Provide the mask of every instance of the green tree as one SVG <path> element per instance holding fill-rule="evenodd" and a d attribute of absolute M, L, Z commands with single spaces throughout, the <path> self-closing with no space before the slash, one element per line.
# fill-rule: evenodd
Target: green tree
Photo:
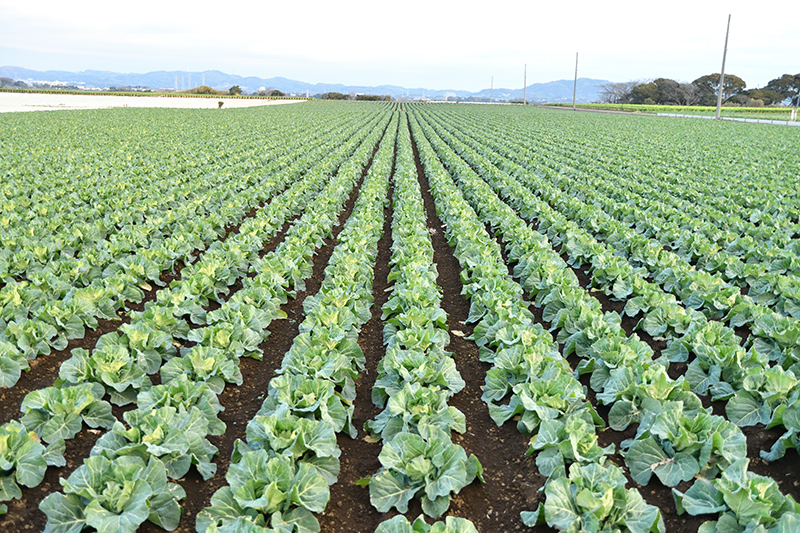
<path fill-rule="evenodd" d="M 659 93 L 657 85 L 653 82 L 639 84 L 631 90 L 630 97 L 631 104 L 657 104 L 659 97 Z"/>
<path fill-rule="evenodd" d="M 24 82 L 5 77 L 0 77 L 0 88 L 28 88 L 29 86 Z"/>
<path fill-rule="evenodd" d="M 241 87 L 237 85 L 233 85 L 229 90 L 229 94 L 232 95 L 241 95 L 242 91 Z"/>
<path fill-rule="evenodd" d="M 329 92 L 321 95 L 320 98 L 323 99 L 340 100 L 344 100 L 348 99 L 348 95 L 336 92 Z"/>
<path fill-rule="evenodd" d="M 285 92 L 272 88 L 268 89 L 263 89 L 259 90 L 257 94 L 258 96 L 281 97 L 286 96 Z"/>
<path fill-rule="evenodd" d="M 767 87 L 764 88 L 747 90 L 741 94 L 750 98 L 755 101 L 760 101 L 767 106 L 778 104 L 787 99 L 783 95 Z"/>
<path fill-rule="evenodd" d="M 779 78 L 773 79 L 768 83 L 766 88 L 774 92 L 779 98 L 778 103 L 788 99 L 790 100 L 792 105 L 798 106 L 798 101 L 800 98 L 800 74 L 791 75 L 789 74 L 784 74 Z"/>
<path fill-rule="evenodd" d="M 681 83 L 671 79 L 660 78 L 653 81 L 658 92 L 656 103 L 663 105 L 694 105 L 699 101 L 700 97 L 696 86 L 686 83 Z"/>
<path fill-rule="evenodd" d="M 713 73 L 696 79 L 691 83 L 698 89 L 700 96 L 700 105 L 716 105 L 720 73 Z M 722 101 L 726 102 L 744 91 L 746 87 L 746 82 L 737 76 L 730 74 L 725 74 L 723 85 L 723 90 Z"/>
<path fill-rule="evenodd" d="M 635 79 L 627 82 L 609 83 L 601 85 L 600 101 L 604 103 L 621 104 L 630 103 L 631 99 L 631 93 L 635 87 L 644 83 Z"/>
<path fill-rule="evenodd" d="M 200 86 L 195 88 L 189 91 L 189 92 L 193 94 L 198 94 L 215 95 L 226 94 L 222 91 L 219 91 L 205 85 Z"/>

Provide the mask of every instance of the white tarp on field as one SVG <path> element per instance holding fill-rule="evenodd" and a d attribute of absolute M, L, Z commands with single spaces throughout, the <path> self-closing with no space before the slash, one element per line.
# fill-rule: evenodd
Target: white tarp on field
<path fill-rule="evenodd" d="M 0 113 L 7 112 L 76 109 L 93 109 L 123 107 L 195 108 L 200 109 L 218 108 L 218 102 L 224 102 L 223 109 L 230 108 L 285 104 L 301 102 L 306 100 L 270 100 L 266 99 L 228 98 L 172 97 L 148 96 L 121 96 L 24 93 L 0 92 Z"/>

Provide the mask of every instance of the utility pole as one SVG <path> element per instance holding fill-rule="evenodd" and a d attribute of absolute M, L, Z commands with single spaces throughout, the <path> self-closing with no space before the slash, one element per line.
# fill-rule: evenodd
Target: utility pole
<path fill-rule="evenodd" d="M 492 103 L 493 99 L 493 76 L 491 77 L 490 92 L 490 103 Z"/>
<path fill-rule="evenodd" d="M 720 120 L 720 115 L 722 100 L 724 77 L 726 57 L 727 50 L 730 25 L 731 15 L 729 14 L 726 32 L 725 44 L 723 54 L 722 66 L 721 70 L 718 90 L 718 94 L 716 112 L 715 118 Z"/>
<path fill-rule="evenodd" d="M 524 70 L 524 74 L 523 93 L 523 105 L 526 105 L 526 88 L 527 84 L 526 77 L 526 73 L 527 65 L 525 64 Z"/>
<path fill-rule="evenodd" d="M 576 108 L 576 99 L 577 87 L 578 65 L 578 52 L 576 52 L 575 73 L 574 81 L 573 98 L 573 102 L 572 109 L 575 110 Z"/>

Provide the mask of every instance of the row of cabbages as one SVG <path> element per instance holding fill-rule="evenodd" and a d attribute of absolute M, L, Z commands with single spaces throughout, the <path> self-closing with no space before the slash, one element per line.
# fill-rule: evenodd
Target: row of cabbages
<path fill-rule="evenodd" d="M 173 269 L 179 260 L 190 265 L 196 252 L 205 249 L 224 234 L 226 226 L 242 221 L 246 212 L 271 198 L 291 183 L 309 163 L 336 145 L 329 135 L 338 135 L 336 122 L 332 120 L 301 142 L 284 143 L 286 136 L 298 135 L 294 126 L 285 125 L 275 131 L 267 148 L 276 157 L 262 168 L 252 168 L 264 146 L 247 143 L 239 152 L 188 166 L 167 173 L 162 169 L 146 171 L 145 176 L 132 176 L 138 167 L 133 166 L 118 180 L 99 172 L 95 183 L 89 183 L 90 177 L 81 174 L 73 183 L 62 183 L 63 190 L 79 189 L 95 196 L 84 200 L 93 207 L 72 211 L 64 206 L 65 198 L 53 198 L 59 204 L 58 213 L 48 213 L 16 227 L 5 227 L 0 252 L 0 387 L 12 387 L 29 367 L 28 361 L 40 355 L 65 348 L 69 340 L 84 337 L 86 328 L 96 329 L 99 319 L 116 320 L 127 302 L 141 302 L 145 291 L 162 284 L 160 273 Z M 298 159 L 300 149 L 309 150 Z M 113 195 L 114 202 L 101 195 Z M 127 201 L 135 195 L 137 202 Z M 14 216 L 18 207 L 7 216 Z"/>
<path fill-rule="evenodd" d="M 533 190 L 578 220 L 580 209 L 566 210 L 565 205 L 575 203 L 532 173 L 519 171 L 518 167 L 510 166 L 516 181 L 471 150 L 486 150 L 481 142 L 473 141 L 470 149 L 453 141 L 502 197 L 528 220 L 537 222 L 556 244 L 561 242 L 573 268 L 581 268 L 586 261 L 591 267 L 592 285 L 614 299 L 629 298 L 623 311 L 630 317 L 642 316 L 637 326 L 652 336 L 667 338 L 665 354 L 671 362 L 683 362 L 692 358 L 684 378 L 695 394 L 710 394 L 712 400 L 725 400 L 728 419 L 740 427 L 761 423 L 768 427 L 783 426 L 786 432 L 769 451 L 761 450 L 762 459 L 772 461 L 781 458 L 788 448 L 796 448 L 800 441 L 800 326 L 796 318 L 780 315 L 736 292 L 736 296 L 726 297 L 717 277 L 707 283 L 701 281 L 714 276 L 696 271 L 657 242 L 653 242 L 598 214 L 588 225 L 605 240 L 598 243 L 591 234 L 535 196 Z M 753 333 L 744 345 L 732 328 L 749 325 Z M 550 267 L 557 274 L 563 271 L 563 263 L 557 262 Z M 621 407 L 611 412 L 615 419 L 620 413 Z M 494 154 L 493 161 L 502 161 L 504 157 Z M 603 383 L 592 385 L 601 393 Z M 665 290 L 670 290 L 680 297 L 679 301 Z M 727 327 L 719 320 L 723 318 L 731 324 Z M 582 365 L 579 372 L 592 370 Z M 589 205 L 583 211 L 596 211 Z M 613 242 L 613 251 L 605 248 Z M 649 274 L 655 282 L 646 281 Z M 707 300 L 718 304 L 702 304 Z M 611 427 L 619 427 L 612 419 Z"/>
<path fill-rule="evenodd" d="M 329 485 L 338 481 L 340 452 L 335 435 L 342 432 L 354 438 L 357 430 L 351 425 L 356 391 L 355 381 L 365 365 L 365 356 L 357 342 L 360 329 L 371 317 L 373 270 L 383 226 L 383 219 L 398 119 L 392 119 L 364 180 L 352 213 L 341 232 L 325 271 L 325 277 L 318 293 L 307 297 L 303 303 L 305 315 L 298 334 L 269 385 L 267 397 L 255 418 L 248 423 L 246 441 L 237 441 L 226 478 L 229 483 L 214 494 L 210 506 L 198 515 L 196 530 L 201 533 L 248 532 L 302 533 L 319 532 L 319 522 L 313 514 L 324 511 L 330 498 Z M 315 233 L 309 233 L 309 241 L 320 243 L 322 238 L 330 235 L 330 224 L 322 224 Z M 348 188 L 341 187 L 335 214 L 339 212 L 356 182 L 348 180 Z M 318 219 L 323 213 L 313 209 L 310 215 Z"/>
<path fill-rule="evenodd" d="M 29 394 L 24 403 L 22 423 L 30 423 L 25 439 L 51 441 L 57 447 L 77 433 L 85 421 L 90 427 L 111 427 L 92 450 L 92 455 L 64 483 L 65 494 L 54 493 L 42 502 L 41 508 L 48 516 L 48 531 L 79 531 L 88 525 L 103 530 L 130 531 L 147 518 L 169 530 L 177 527 L 183 490 L 177 484 L 162 482 L 165 476 L 178 480 L 193 464 L 205 479 L 214 474 L 217 466 L 210 461 L 217 451 L 205 437 L 226 430 L 216 414 L 223 409 L 216 398 L 227 383 L 242 383 L 237 361 L 244 355 L 259 357 L 258 344 L 266 338 L 270 321 L 285 316 L 279 308 L 309 269 L 316 241 L 303 246 L 311 216 L 294 224 L 277 250 L 259 259 L 262 244 L 278 233 L 285 221 L 307 209 L 322 211 L 334 201 L 335 183 L 354 182 L 376 141 L 382 117 L 371 116 L 340 131 L 346 140 L 337 151 L 319 150 L 317 159 L 306 162 L 305 176 L 242 224 L 239 233 L 209 248 L 197 263 L 184 269 L 181 279 L 157 294 L 157 301 L 147 306 L 143 313 L 133 313 L 131 324 L 101 338 L 92 354 L 79 349 L 63 364 L 55 386 Z M 19 459 L 5 455 L 11 464 L 4 468 L 4 480 L 29 484 L 19 476 L 29 470 Z M 137 403 L 137 409 L 124 414 L 125 423 L 113 419 L 106 395 L 113 404 Z M 328 185 L 330 174 L 347 159 L 352 162 L 339 170 L 340 181 Z M 245 288 L 227 299 L 228 287 L 241 278 Z M 204 309 L 211 299 L 220 303 L 220 309 L 206 313 Z M 153 386 L 149 375 L 160 371 L 161 385 Z"/>
<path fill-rule="evenodd" d="M 523 289 L 510 277 L 499 246 L 487 233 L 484 224 L 459 190 L 431 144 L 436 135 L 421 120 L 421 114 L 413 113 L 412 131 L 435 198 L 438 213 L 447 227 L 447 235 L 461 264 L 465 293 L 470 299 L 470 322 L 476 323 L 472 338 L 481 347 L 480 358 L 495 365 L 488 372 L 484 399 L 489 402 L 512 395 L 507 405 L 490 404 L 490 412 L 499 424 L 497 409 L 519 418 L 518 426 L 522 432 L 539 431 L 540 438 L 532 439 L 532 447 L 540 452 L 537 467 L 547 476 L 544 505 L 532 513 L 522 513 L 523 522 L 530 525 L 540 522 L 572 531 L 594 531 L 606 527 L 637 532 L 663 531 L 663 521 L 657 508 L 646 504 L 636 489 L 625 489 L 625 478 L 620 469 L 605 458 L 612 450 L 598 448 L 595 426 L 602 423 L 549 335 L 535 320 L 523 298 Z M 517 226 L 526 226 L 520 220 Z"/>
<path fill-rule="evenodd" d="M 509 207 L 501 202 L 486 183 L 431 130 L 427 130 L 450 172 L 457 178 L 467 198 L 483 219 L 503 237 L 511 260 L 516 263 L 515 273 L 543 308 L 543 316 L 558 333 L 558 341 L 564 344 L 564 356 L 574 352 L 584 359 L 575 373 L 592 372 L 591 383 L 599 401 L 611 405 L 610 422 L 615 429 L 623 429 L 631 423 L 639 422 L 636 438 L 623 442 L 625 460 L 634 480 L 645 485 L 653 473 L 669 487 L 697 476 L 698 480 L 685 495 L 675 491 L 677 510 L 694 514 L 721 513 L 719 520 L 706 523 L 705 531 L 727 531 L 735 523 L 739 529 L 764 527 L 776 532 L 790 531 L 800 523 L 800 508 L 792 498 L 781 494 L 774 480 L 747 472 L 746 441 L 736 425 L 707 411 L 683 379 L 671 380 L 666 372 L 666 359 L 652 361 L 652 350 L 635 336 L 627 337 L 620 326 L 619 314 L 603 313 L 599 302 L 590 296 L 551 247 L 546 237 L 531 230 Z M 531 387 L 526 383 L 542 363 L 495 357 L 495 364 L 504 366 L 502 372 L 487 376 L 486 399 L 498 402 L 512 391 L 510 404 L 489 407 L 498 424 L 520 415 L 519 428 L 528 432 L 539 431 L 532 441 L 531 451 L 539 451 L 537 463 L 543 472 L 558 473 L 569 460 L 576 464 L 614 451 L 597 449 L 593 427 L 577 427 L 574 416 L 555 426 L 542 424 L 541 399 L 556 403 L 565 414 L 578 409 L 564 405 L 561 390 L 574 390 L 573 396 L 583 398 L 583 387 L 568 388 L 566 373 L 562 387 Z M 549 481 L 545 488 L 546 495 L 555 497 L 550 506 L 546 499 L 543 513 L 525 516 L 528 523 L 544 519 L 553 526 L 571 515 L 563 509 L 579 510 L 578 501 L 566 507 L 567 486 L 564 481 L 554 487 Z M 483 172 L 488 182 L 513 202 L 526 196 L 524 188 L 506 189 L 515 182 L 498 172 Z M 475 339 L 504 349 L 518 341 L 506 331 L 487 330 L 485 339 Z M 649 520 L 626 526 L 635 531 L 650 531 Z M 548 373 L 561 375 L 554 362 L 546 367 Z M 471 161 L 474 155 L 461 145 L 461 155 Z M 550 374 L 550 384 L 559 379 Z M 615 476 L 624 485 L 625 477 Z M 554 517 L 547 516 L 549 507 Z"/>
<path fill-rule="evenodd" d="M 447 401 L 465 385 L 450 354 L 444 350 L 449 343 L 446 312 L 441 308 L 441 290 L 437 284 L 438 273 L 433 259 L 434 255 L 412 150 L 406 114 L 403 112 L 395 162 L 391 270 L 388 281 L 394 281 L 390 298 L 383 307 L 385 356 L 378 364 L 378 374 L 372 393 L 373 403 L 385 409 L 365 426 L 382 445 L 379 460 L 382 466 L 379 472 L 363 481 L 369 485 L 371 503 L 379 512 L 388 512 L 392 507 L 405 514 L 411 500 L 418 497 L 425 515 L 438 518 L 449 509 L 452 496 L 476 479 L 483 480 L 480 461 L 451 440 L 451 431 L 465 432 L 466 424 L 465 415 Z M 433 526 L 435 531 L 478 533 L 474 525 L 464 518 L 448 517 L 446 524 L 438 523 Z M 378 532 L 409 531 L 425 523 L 421 517 L 413 524 L 399 517 L 379 527 Z"/>

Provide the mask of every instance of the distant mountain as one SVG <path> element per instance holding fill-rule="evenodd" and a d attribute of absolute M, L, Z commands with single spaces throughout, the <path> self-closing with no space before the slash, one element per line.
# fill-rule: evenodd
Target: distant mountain
<path fill-rule="evenodd" d="M 88 89 L 108 89 L 114 87 L 144 87 L 155 89 L 183 90 L 204 84 L 216 89 L 225 90 L 236 84 L 246 92 L 256 92 L 261 89 L 277 89 L 288 94 L 320 94 L 329 92 L 389 95 L 394 98 L 429 99 L 443 99 L 447 98 L 481 100 L 491 98 L 495 101 L 523 100 L 523 89 L 486 89 L 475 92 L 460 90 L 441 90 L 422 88 L 409 88 L 393 85 L 357 86 L 329 83 L 319 83 L 313 84 L 281 77 L 264 78 L 254 77 L 245 77 L 213 70 L 202 72 L 174 71 L 157 71 L 142 74 L 89 70 L 79 72 L 59 71 L 38 71 L 12 66 L 0 67 L 0 76 L 30 83 L 43 82 L 76 86 Z M 528 86 L 524 95 L 528 102 L 571 102 L 573 94 L 573 80 L 560 80 L 544 83 L 536 83 Z M 598 100 L 601 84 L 610 83 L 606 80 L 579 78 L 578 82 L 577 101 L 584 103 Z"/>
<path fill-rule="evenodd" d="M 528 102 L 541 103 L 572 102 L 574 86 L 574 80 L 559 80 L 529 85 L 523 94 L 523 89 L 494 89 L 491 96 L 495 100 L 521 100 L 525 98 Z M 603 84 L 611 83 L 607 80 L 584 78 L 578 78 L 577 83 L 576 102 L 581 103 L 588 103 L 598 101 Z M 472 94 L 477 97 L 490 98 L 490 89 L 485 89 Z"/>

